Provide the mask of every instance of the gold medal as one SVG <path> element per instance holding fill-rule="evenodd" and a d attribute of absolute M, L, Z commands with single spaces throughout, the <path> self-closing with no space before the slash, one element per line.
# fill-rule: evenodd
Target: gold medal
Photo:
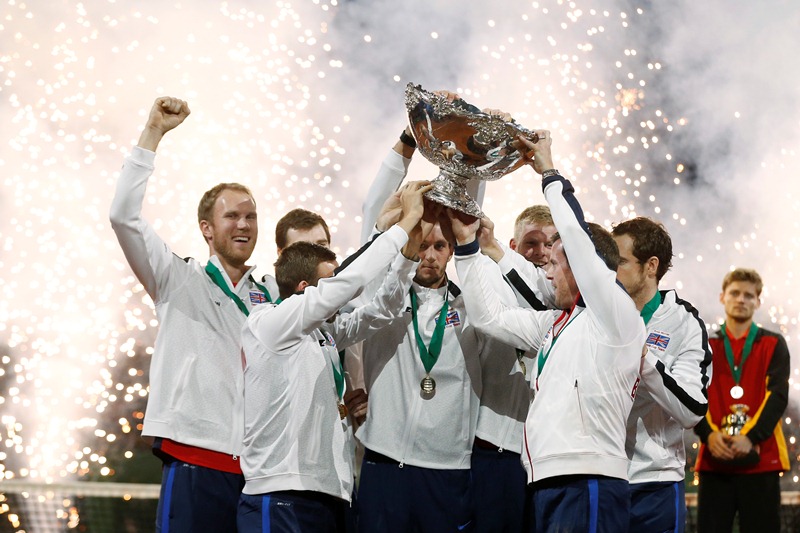
<path fill-rule="evenodd" d="M 528 375 L 527 374 L 526 367 L 524 361 L 520 358 L 519 360 L 518 358 L 519 365 L 524 376 Z"/>
<path fill-rule="evenodd" d="M 347 415 L 347 410 L 346 406 L 342 403 L 338 403 L 338 407 L 340 418 L 340 419 L 344 419 Z"/>
<path fill-rule="evenodd" d="M 436 386 L 434 379 L 427 375 L 421 380 L 420 385 L 422 393 L 426 395 L 431 395 L 435 392 Z"/>
<path fill-rule="evenodd" d="M 738 385 L 734 385 L 730 390 L 730 394 L 733 399 L 739 399 L 743 397 L 744 391 L 742 387 Z"/>

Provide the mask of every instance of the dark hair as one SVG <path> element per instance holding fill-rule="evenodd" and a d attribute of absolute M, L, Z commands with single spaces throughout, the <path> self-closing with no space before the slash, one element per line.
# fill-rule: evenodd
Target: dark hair
<path fill-rule="evenodd" d="M 755 284 L 756 294 L 759 298 L 763 288 L 763 283 L 762 279 L 756 270 L 747 268 L 738 268 L 727 273 L 723 279 L 722 288 L 723 294 L 728 285 L 729 285 L 733 282 L 749 282 Z"/>
<path fill-rule="evenodd" d="M 296 292 L 297 285 L 302 281 L 306 281 L 310 285 L 316 285 L 319 280 L 317 269 L 319 264 L 326 261 L 336 261 L 336 253 L 321 245 L 302 241 L 298 241 L 285 248 L 279 256 L 275 264 L 275 275 L 281 300 L 287 298 Z"/>
<path fill-rule="evenodd" d="M 619 249 L 611 234 L 607 230 L 597 223 L 587 222 L 590 232 L 590 236 L 595 248 L 596 252 L 610 270 L 616 272 L 619 265 L 620 259 Z M 561 238 L 559 233 L 555 233 L 551 239 L 551 243 L 555 244 Z"/>
<path fill-rule="evenodd" d="M 325 232 L 328 242 L 330 242 L 330 232 L 327 224 L 323 217 L 314 212 L 300 208 L 296 208 L 288 212 L 277 222 L 275 232 L 275 241 L 278 248 L 281 249 L 286 248 L 288 231 L 291 229 L 300 230 L 309 230 L 318 225 L 322 226 Z"/>
<path fill-rule="evenodd" d="M 612 228 L 612 236 L 629 235 L 633 242 L 633 254 L 640 263 L 644 263 L 652 257 L 656 257 L 659 262 L 656 274 L 656 278 L 659 282 L 671 267 L 673 255 L 671 238 L 664 226 L 660 223 L 645 217 L 637 217 L 617 224 Z"/>

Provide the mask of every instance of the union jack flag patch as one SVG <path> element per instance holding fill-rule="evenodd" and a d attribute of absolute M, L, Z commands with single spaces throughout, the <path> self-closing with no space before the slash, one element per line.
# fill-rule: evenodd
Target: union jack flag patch
<path fill-rule="evenodd" d="M 665 351 L 669 343 L 670 338 L 667 334 L 660 332 L 651 332 L 646 340 L 646 344 L 655 348 L 661 351 Z"/>
<path fill-rule="evenodd" d="M 255 305 L 258 304 L 262 304 L 267 302 L 266 296 L 262 292 L 254 291 L 250 291 L 249 295 L 251 303 Z"/>
<path fill-rule="evenodd" d="M 450 326 L 457 326 L 461 324 L 459 316 L 457 310 L 453 309 L 448 311 L 445 320 L 445 327 Z M 439 315 L 437 315 L 433 321 L 437 321 Z"/>

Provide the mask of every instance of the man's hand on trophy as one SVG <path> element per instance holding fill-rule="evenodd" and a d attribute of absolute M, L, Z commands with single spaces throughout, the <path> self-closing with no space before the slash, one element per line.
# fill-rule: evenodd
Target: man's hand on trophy
<path fill-rule="evenodd" d="M 481 111 L 488 115 L 501 118 L 504 122 L 513 122 L 514 120 L 512 116 L 508 113 L 498 109 L 486 108 Z"/>
<path fill-rule="evenodd" d="M 448 101 L 452 102 L 461 98 L 458 94 L 450 91 L 444 90 L 438 90 L 436 91 L 432 91 L 433 93 L 434 94 L 445 97 Z"/>
<path fill-rule="evenodd" d="M 480 227 L 481 219 L 469 215 L 451 208 L 447 208 L 447 213 L 451 228 L 457 245 L 462 245 L 472 243 L 476 238 L 476 233 Z"/>
<path fill-rule="evenodd" d="M 415 261 L 419 261 L 419 251 L 424 241 L 431 233 L 439 221 L 440 213 L 443 207 L 439 204 L 423 198 L 423 213 L 417 225 L 410 231 L 408 240 L 401 252 L 407 258 Z"/>
<path fill-rule="evenodd" d="M 414 226 L 418 224 L 424 213 L 424 194 L 432 189 L 431 181 L 424 180 L 408 182 L 399 189 L 401 209 L 402 212 L 399 223 L 403 223 L 406 220 L 413 221 Z"/>
<path fill-rule="evenodd" d="M 734 451 L 729 447 L 728 437 L 717 431 L 710 433 L 707 440 L 707 443 L 710 453 L 717 459 L 729 461 L 735 458 Z"/>
<path fill-rule="evenodd" d="M 383 232 L 387 230 L 399 220 L 402 213 L 402 206 L 400 200 L 400 191 L 402 188 L 399 190 L 394 192 L 384 203 L 380 211 L 376 220 L 376 228 L 378 231 Z"/>
<path fill-rule="evenodd" d="M 402 250 L 402 254 L 408 259 L 417 260 L 420 247 L 425 237 L 424 232 L 428 225 L 423 226 L 422 220 L 425 215 L 425 205 L 424 194 L 432 188 L 430 181 L 415 181 L 404 184 L 399 190 L 402 215 L 397 223 L 405 230 L 409 238 Z"/>
<path fill-rule="evenodd" d="M 523 155 L 526 163 L 531 165 L 538 174 L 542 174 L 545 170 L 549 170 L 554 168 L 551 150 L 552 139 L 548 130 L 533 130 L 538 137 L 538 141 L 535 142 L 521 135 L 516 137 L 521 145 L 517 147 Z"/>
<path fill-rule="evenodd" d="M 477 232 L 477 237 L 482 253 L 486 255 L 496 262 L 498 262 L 502 259 L 504 252 L 502 248 L 497 241 L 494 235 L 494 222 L 485 215 L 484 218 L 480 219 L 480 226 Z"/>

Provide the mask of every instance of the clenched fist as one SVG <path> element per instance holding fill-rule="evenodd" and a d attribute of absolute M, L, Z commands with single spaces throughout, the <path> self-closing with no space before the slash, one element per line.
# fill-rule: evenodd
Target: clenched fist
<path fill-rule="evenodd" d="M 151 109 L 147 122 L 139 140 L 138 146 L 154 152 L 164 134 L 181 124 L 191 112 L 187 103 L 183 100 L 172 97 L 161 97 L 156 99 Z"/>

